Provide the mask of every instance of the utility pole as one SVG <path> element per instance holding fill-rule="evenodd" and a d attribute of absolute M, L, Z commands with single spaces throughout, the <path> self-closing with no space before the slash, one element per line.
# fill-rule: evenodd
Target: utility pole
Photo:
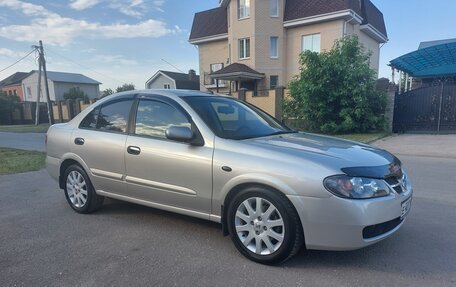
<path fill-rule="evenodd" d="M 41 73 L 43 69 L 45 87 L 46 91 L 47 107 L 49 124 L 51 125 L 54 124 L 54 119 L 50 97 L 48 81 L 47 74 L 46 65 L 46 61 L 44 55 L 44 50 L 43 45 L 41 39 L 39 42 L 39 46 L 33 46 L 39 53 L 39 65 L 38 94 L 37 98 L 36 117 L 35 124 L 38 125 L 39 123 L 39 107 L 41 88 Z"/>

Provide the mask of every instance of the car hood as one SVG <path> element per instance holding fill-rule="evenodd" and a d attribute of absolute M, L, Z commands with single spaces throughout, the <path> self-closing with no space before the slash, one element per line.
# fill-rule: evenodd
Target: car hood
<path fill-rule="evenodd" d="M 246 141 L 248 145 L 259 147 L 273 151 L 278 152 L 312 161 L 329 167 L 338 169 L 347 174 L 353 176 L 366 176 L 379 178 L 383 178 L 394 172 L 402 164 L 395 156 L 384 150 L 381 150 L 365 144 L 333 137 L 306 133 L 293 133 L 281 135 L 250 139 Z"/>

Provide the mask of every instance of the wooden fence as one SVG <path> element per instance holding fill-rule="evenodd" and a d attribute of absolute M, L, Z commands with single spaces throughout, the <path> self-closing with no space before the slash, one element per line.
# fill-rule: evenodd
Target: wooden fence
<path fill-rule="evenodd" d="M 66 101 L 52 102 L 52 110 L 56 124 L 57 123 L 67 122 L 73 118 L 83 110 L 96 101 L 97 100 L 90 100 L 90 102 L 85 102 L 81 100 L 64 100 Z M 12 113 L 12 124 L 31 124 L 35 123 L 36 113 L 36 102 L 22 102 Z M 47 107 L 46 103 L 40 103 L 39 122 L 42 123 L 48 123 Z"/>

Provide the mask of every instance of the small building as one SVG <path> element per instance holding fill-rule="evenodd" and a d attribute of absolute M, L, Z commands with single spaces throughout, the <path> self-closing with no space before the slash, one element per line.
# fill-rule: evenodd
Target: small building
<path fill-rule="evenodd" d="M 90 99 L 99 98 L 100 94 L 99 86 L 101 83 L 82 74 L 50 71 L 47 71 L 50 99 L 52 101 L 59 101 L 64 100 L 64 94 L 68 92 L 72 88 L 78 88 L 84 92 Z M 22 85 L 25 97 L 24 101 L 29 101 L 36 102 L 38 91 L 38 70 L 34 70 L 29 73 L 29 75 L 22 80 Z M 44 76 L 42 73 L 41 95 L 40 100 L 45 102 L 46 96 L 46 91 L 44 83 Z"/>
<path fill-rule="evenodd" d="M 196 90 L 200 90 L 200 82 L 199 77 L 194 70 L 189 70 L 188 74 L 160 70 L 153 75 L 150 79 L 146 81 L 145 86 L 146 89 L 179 89 Z"/>
<path fill-rule="evenodd" d="M 27 77 L 30 73 L 24 72 L 16 72 L 10 76 L 0 82 L 0 91 L 4 92 L 9 95 L 15 95 L 19 97 L 20 101 L 24 101 L 24 95 L 22 85 L 22 80 Z"/>

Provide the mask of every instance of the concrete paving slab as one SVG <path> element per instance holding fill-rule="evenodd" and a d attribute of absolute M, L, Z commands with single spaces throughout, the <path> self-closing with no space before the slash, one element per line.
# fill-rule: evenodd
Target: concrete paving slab
<path fill-rule="evenodd" d="M 420 135 L 403 134 L 387 137 L 371 143 L 372 146 L 384 149 L 396 155 L 406 155 L 432 157 L 451 158 L 456 158 L 456 135 Z"/>

